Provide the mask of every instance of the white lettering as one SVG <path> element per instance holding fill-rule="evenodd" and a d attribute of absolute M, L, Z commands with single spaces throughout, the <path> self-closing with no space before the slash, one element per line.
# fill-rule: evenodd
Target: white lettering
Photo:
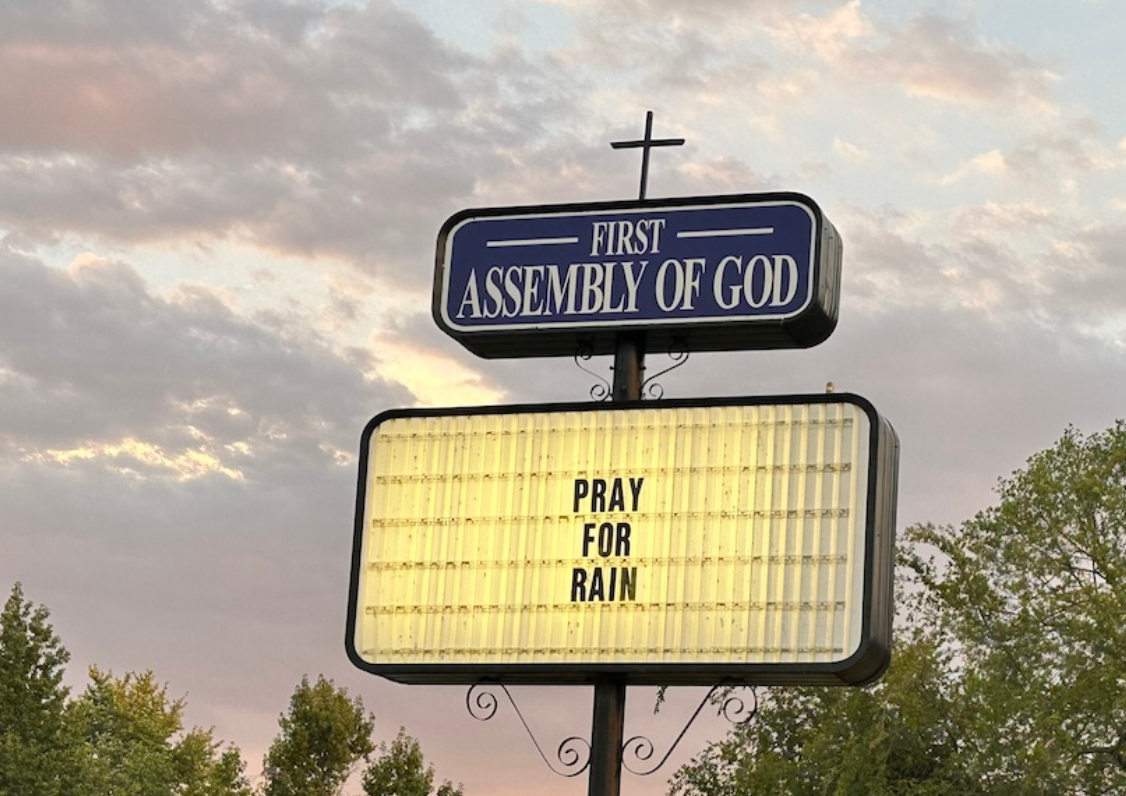
<path fill-rule="evenodd" d="M 659 307 L 666 312 L 672 311 L 682 300 L 685 290 L 685 282 L 684 273 L 678 260 L 670 258 L 663 263 L 656 274 L 656 298 Z M 670 266 L 674 271 L 675 283 L 673 287 L 673 296 L 671 301 L 666 302 L 667 295 L 666 276 Z"/>
<path fill-rule="evenodd" d="M 593 222 L 592 244 L 590 254 L 592 256 L 598 255 L 607 244 L 605 238 L 607 230 L 611 222 Z"/>
<path fill-rule="evenodd" d="M 619 256 L 627 254 L 633 255 L 658 252 L 661 232 L 668 221 L 662 218 L 649 219 L 608 221 L 593 221 L 590 256 L 605 255 Z"/>
<path fill-rule="evenodd" d="M 687 266 L 685 279 L 686 285 L 682 309 L 689 310 L 694 309 L 693 300 L 699 296 L 700 288 L 700 276 L 706 265 L 706 260 L 702 258 L 690 258 L 685 260 L 685 265 Z"/>
<path fill-rule="evenodd" d="M 743 293 L 748 305 L 753 308 L 762 308 L 769 299 L 772 290 L 773 270 L 769 258 L 764 255 L 757 255 L 751 259 L 746 269 L 744 276 Z M 763 274 L 762 289 L 760 297 L 757 301 L 753 298 L 753 286 L 755 266 L 761 264 Z"/>
<path fill-rule="evenodd" d="M 482 273 L 472 268 L 455 311 L 458 319 L 532 318 L 537 316 L 616 315 L 639 312 L 639 296 L 650 260 L 609 261 L 537 265 L 495 265 Z M 710 279 L 711 298 L 719 311 L 732 311 L 743 305 L 754 310 L 791 304 L 801 288 L 799 264 L 789 254 L 758 254 L 745 260 L 742 254 L 731 254 L 720 259 L 711 273 L 711 264 L 704 258 L 664 259 L 650 283 L 657 306 L 663 313 L 696 311 L 704 278 Z M 630 230 L 620 225 L 634 222 L 607 222 L 600 238 L 611 245 L 619 243 L 624 247 L 656 246 L 660 219 L 655 219 L 643 234 L 638 232 L 641 221 Z"/>
<path fill-rule="evenodd" d="M 558 314 L 571 315 L 576 313 L 575 303 L 576 295 L 577 268 L 567 268 L 565 281 L 561 280 L 559 266 L 551 265 L 548 272 L 549 298 L 554 300 L 553 309 L 548 309 L 548 314 Z M 564 295 L 567 299 L 567 308 L 563 309 Z"/>
<path fill-rule="evenodd" d="M 475 269 L 471 269 L 463 298 L 456 317 L 461 318 L 465 317 L 464 313 L 467 303 L 471 308 L 470 317 L 475 318 L 481 318 L 481 311 L 476 279 L 476 273 Z"/>
<path fill-rule="evenodd" d="M 626 281 L 626 289 L 628 298 L 627 303 L 626 312 L 637 312 L 637 297 L 639 284 L 648 265 L 648 261 L 640 261 L 640 268 L 635 276 L 633 268 L 634 264 L 632 261 L 622 263 L 624 276 Z"/>
<path fill-rule="evenodd" d="M 666 225 L 667 220 L 663 218 L 658 219 L 648 219 L 649 230 L 653 233 L 652 242 L 652 247 L 650 253 L 659 253 L 659 241 L 661 232 Z"/>
<path fill-rule="evenodd" d="M 541 294 L 540 287 L 545 266 L 536 265 L 523 268 L 525 275 L 523 289 L 523 314 L 530 316 L 542 315 L 544 311 L 544 298 Z"/>
<path fill-rule="evenodd" d="M 790 255 L 775 255 L 774 262 L 775 279 L 772 306 L 781 306 L 790 302 L 795 296 L 798 286 L 798 269 L 795 261 Z M 787 267 L 788 275 L 788 291 L 785 297 L 781 297 L 782 277 L 782 265 Z"/>
<path fill-rule="evenodd" d="M 627 220 L 617 221 L 617 235 L 618 245 L 613 254 L 620 255 L 624 253 L 632 254 L 639 253 L 635 250 L 633 240 L 634 229 L 634 224 Z"/>
<path fill-rule="evenodd" d="M 496 318 L 500 316 L 503 308 L 503 296 L 500 285 L 500 281 L 503 277 L 503 269 L 499 267 L 495 266 L 487 271 L 485 281 L 485 291 L 488 297 L 492 299 L 494 308 L 491 312 L 487 307 L 483 313 L 484 317 L 489 318 Z"/>
<path fill-rule="evenodd" d="M 605 270 L 604 279 L 604 283 L 605 287 L 603 297 L 603 302 L 600 311 L 602 313 L 621 312 L 624 306 L 625 296 L 621 296 L 617 307 L 611 306 L 614 283 L 614 270 L 617 263 L 611 262 L 607 262 L 602 264 Z"/>
<path fill-rule="evenodd" d="M 510 268 L 505 272 L 504 283 L 506 298 L 502 313 L 504 317 L 514 317 L 521 314 L 521 293 L 519 285 L 516 284 L 516 278 L 520 273 L 519 269 L 515 268 Z M 511 310 L 510 307 L 509 298 L 511 301 Z"/>
<path fill-rule="evenodd" d="M 729 255 L 721 260 L 717 267 L 713 281 L 713 291 L 715 302 L 721 309 L 730 310 L 738 306 L 741 288 L 737 285 L 724 285 L 723 280 L 727 266 L 733 264 L 740 275 L 743 269 L 742 256 Z M 729 300 L 725 301 L 722 292 L 725 286 L 729 292 Z"/>
<path fill-rule="evenodd" d="M 584 314 L 591 314 L 597 312 L 602 303 L 603 290 L 602 285 L 603 272 L 601 263 L 582 263 L 575 266 L 582 269 L 582 298 L 579 313 Z"/>

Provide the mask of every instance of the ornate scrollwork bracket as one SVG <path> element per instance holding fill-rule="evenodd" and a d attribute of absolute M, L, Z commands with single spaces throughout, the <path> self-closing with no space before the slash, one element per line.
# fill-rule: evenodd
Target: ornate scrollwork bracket
<path fill-rule="evenodd" d="M 642 399 L 659 400 L 664 397 L 664 387 L 655 381 L 656 379 L 686 364 L 691 354 L 684 339 L 674 339 L 671 344 L 668 354 L 673 364 L 645 379 L 642 384 Z"/>
<path fill-rule="evenodd" d="M 607 379 L 585 366 L 583 362 L 589 362 L 593 356 L 593 351 L 590 345 L 582 342 L 575 354 L 574 359 L 576 366 L 599 381 L 590 388 L 591 399 L 600 402 L 609 400 L 612 396 L 612 386 Z"/>
<path fill-rule="evenodd" d="M 647 768 L 643 766 L 654 756 L 655 746 L 649 738 L 639 735 L 629 738 L 622 746 L 622 766 L 636 776 L 649 776 L 663 767 L 704 708 L 708 703 L 719 704 L 719 713 L 733 725 L 745 725 L 753 719 L 758 709 L 758 699 L 754 688 L 740 682 L 724 682 L 710 689 L 659 762 Z M 588 741 L 577 736 L 566 737 L 556 749 L 556 764 L 550 760 L 532 731 L 510 692 L 502 682 L 482 681 L 472 686 L 466 694 L 466 707 L 471 716 L 480 721 L 490 721 L 497 713 L 499 701 L 494 689 L 499 689 L 509 702 L 541 758 L 553 773 L 568 778 L 579 776 L 590 767 L 591 746 Z M 739 687 L 749 689 L 749 699 L 744 699 L 745 692 L 735 692 Z M 631 756 L 636 762 L 632 766 L 629 760 Z"/>
<path fill-rule="evenodd" d="M 719 713 L 733 725 L 744 725 L 750 722 L 756 714 L 758 709 L 757 695 L 754 688 L 741 683 L 725 682 L 711 688 L 702 700 L 688 721 L 659 762 L 647 768 L 636 768 L 630 764 L 627 756 L 631 756 L 641 764 L 647 763 L 653 756 L 655 749 L 651 740 L 644 736 L 634 736 L 623 743 L 623 768 L 638 776 L 648 776 L 661 769 L 668 760 L 703 709 L 710 702 L 716 702 L 721 699 Z M 733 691 L 738 685 L 749 689 L 750 700 L 744 700 L 740 694 Z"/>
<path fill-rule="evenodd" d="M 590 767 L 591 748 L 589 742 L 576 736 L 567 737 L 559 745 L 556 751 L 558 767 L 547 757 L 512 696 L 504 684 L 490 681 L 483 681 L 472 686 L 467 693 L 466 698 L 467 709 L 471 716 L 480 721 L 488 721 L 495 716 L 499 703 L 496 695 L 491 689 L 500 689 L 508 700 L 540 756 L 552 772 L 560 776 L 568 778 L 578 776 Z"/>
<path fill-rule="evenodd" d="M 667 354 L 671 361 L 671 365 L 644 379 L 641 386 L 641 398 L 647 400 L 661 400 L 664 396 L 664 387 L 655 380 L 683 366 L 690 359 L 690 352 L 684 340 L 678 339 L 673 341 Z M 599 402 L 607 401 L 612 398 L 613 389 L 609 380 L 585 365 L 593 359 L 593 352 L 590 344 L 582 343 L 574 355 L 575 365 L 598 381 L 589 390 L 592 399 Z"/>

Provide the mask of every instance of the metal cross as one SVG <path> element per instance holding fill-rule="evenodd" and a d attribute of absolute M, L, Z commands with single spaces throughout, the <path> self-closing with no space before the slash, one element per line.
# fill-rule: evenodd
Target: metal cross
<path fill-rule="evenodd" d="M 646 118 L 645 137 L 639 140 L 616 142 L 611 143 L 612 148 L 616 149 L 635 148 L 643 148 L 639 200 L 645 200 L 647 191 L 650 151 L 653 147 L 682 146 L 686 139 L 680 138 L 652 139 L 653 112 L 648 110 Z"/>

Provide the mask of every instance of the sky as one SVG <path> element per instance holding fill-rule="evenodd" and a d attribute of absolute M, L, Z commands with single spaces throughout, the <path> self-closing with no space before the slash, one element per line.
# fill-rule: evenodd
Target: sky
<path fill-rule="evenodd" d="M 441 333 L 430 317 L 435 239 L 444 220 L 466 208 L 635 198 L 640 156 L 608 144 L 642 135 L 646 110 L 655 111 L 655 136 L 686 138 L 686 146 L 653 152 L 650 198 L 795 190 L 813 198 L 844 237 L 840 323 L 828 341 L 810 350 L 701 354 L 661 380 L 667 397 L 820 393 L 827 383 L 868 398 L 895 426 L 902 444 L 898 525 L 961 522 L 992 503 L 996 482 L 1073 426 L 1090 434 L 1126 415 L 1126 106 L 1120 98 L 1126 6 L 1109 0 L 863 0 L 403 0 L 8 0 L 0 5 L 0 588 L 20 580 L 29 599 L 46 605 L 72 658 L 67 681 L 80 690 L 89 664 L 119 672 L 153 670 L 173 695 L 187 695 L 187 720 L 241 746 L 253 777 L 300 677 L 323 674 L 363 698 L 384 741 L 405 725 L 439 773 L 474 794 L 585 794 L 586 778 L 560 779 L 547 770 L 509 707 L 484 724 L 466 714 L 464 687 L 399 686 L 352 668 L 343 641 L 360 431 L 386 408 L 586 400 L 594 380 L 565 359 L 480 360 Z M 590 732 L 589 688 L 514 688 L 522 711 L 549 754 L 563 737 Z M 700 689 L 677 689 L 655 718 L 652 689 L 630 689 L 626 733 L 645 732 L 663 752 L 700 699 Z M 657 776 L 624 778 L 623 794 L 662 794 L 667 776 L 727 728 L 723 719 L 704 718 Z M 651 351 L 651 370 L 668 359 Z"/>

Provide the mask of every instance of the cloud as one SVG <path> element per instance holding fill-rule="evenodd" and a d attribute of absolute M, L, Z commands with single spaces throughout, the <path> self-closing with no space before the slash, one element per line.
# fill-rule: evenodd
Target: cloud
<path fill-rule="evenodd" d="M 414 403 L 407 389 L 357 367 L 363 356 L 279 307 L 269 316 L 245 312 L 222 291 L 190 282 L 160 289 L 131 263 L 86 252 L 60 268 L 0 246 L 0 471 L 5 548 L 0 575 L 46 594 L 64 643 L 74 652 L 73 681 L 90 661 L 121 671 L 154 669 L 178 691 L 191 690 L 195 722 L 217 724 L 212 708 L 276 712 L 304 670 L 332 671 L 323 651 L 340 649 L 359 437 L 366 420 L 383 409 Z M 218 732 L 242 744 L 256 740 L 232 736 L 229 725 Z M 270 686 L 281 696 L 268 703 Z"/>
<path fill-rule="evenodd" d="M 998 148 L 975 155 L 952 172 L 941 177 L 939 181 L 940 185 L 949 185 L 964 179 L 968 176 L 980 174 L 988 176 L 1004 176 L 1009 170 L 1009 164 L 1004 154 Z"/>
<path fill-rule="evenodd" d="M 998 230 L 1007 235 L 1034 235 L 1058 224 L 1058 219 L 1052 208 L 1031 202 L 1007 203 L 987 202 L 984 206 L 964 207 L 955 213 L 953 223 L 956 228 L 982 230 Z"/>
<path fill-rule="evenodd" d="M 872 37 L 876 31 L 874 25 L 862 14 L 860 0 L 852 0 L 819 17 L 807 13 L 785 16 L 775 21 L 771 33 L 786 48 L 832 63 L 840 63 L 848 53 L 856 49 L 861 41 Z"/>
<path fill-rule="evenodd" d="M 80 683 L 84 664 L 95 662 L 118 671 L 155 669 L 179 693 L 190 691 L 189 721 L 217 725 L 222 710 L 277 713 L 302 671 L 346 670 L 341 639 L 359 436 L 366 421 L 381 409 L 412 404 L 408 390 L 355 366 L 360 356 L 281 307 L 268 317 L 242 311 L 222 290 L 188 282 L 160 289 L 132 263 L 87 252 L 58 267 L 0 245 L 0 485 L 4 522 L 0 579 L 24 581 L 34 598 L 48 603 L 63 641 L 74 654 L 69 680 Z M 245 746 L 269 741 L 234 734 L 229 722 L 217 732 Z"/>
<path fill-rule="evenodd" d="M 841 60 L 870 78 L 899 84 L 907 94 L 957 104 L 979 105 L 984 103 L 1021 104 L 1037 108 L 1049 106 L 1052 75 L 1030 57 L 1010 47 L 984 41 L 975 31 L 970 21 L 960 21 L 932 14 L 924 14 L 913 19 L 906 27 L 885 33 L 883 42 L 875 46 L 841 53 Z"/>
<path fill-rule="evenodd" d="M 1006 156 L 1006 161 L 1013 173 L 1027 180 L 1040 179 L 1047 169 L 1056 172 L 1066 171 L 1074 175 L 1082 175 L 1126 167 L 1126 159 L 1102 141 L 1102 130 L 1084 119 L 1075 124 L 1045 129 L 1018 143 Z"/>
<path fill-rule="evenodd" d="M 1102 325 L 1111 325 L 1119 343 L 1126 342 L 1126 273 L 1121 264 L 1126 261 L 1126 227 L 1120 223 L 1089 224 L 1077 230 L 1073 236 L 1060 239 L 1048 254 L 1052 266 L 1048 276 L 1055 304 L 1063 311 L 1069 309 L 1076 323 L 1097 329 Z"/>
<path fill-rule="evenodd" d="M 364 141 L 402 123 L 393 115 L 405 102 L 432 112 L 455 112 L 461 103 L 450 75 L 470 65 L 465 57 L 441 44 L 416 18 L 387 2 L 329 7 L 313 2 L 266 6 L 261 3 L 147 3 L 122 0 L 96 0 L 58 5 L 56 13 L 27 15 L 25 2 L 8 3 L 0 14 L 0 67 L 8 77 L 0 87 L 0 142 L 8 151 L 34 153 L 77 152 L 128 161 L 203 152 L 298 160 L 317 144 L 331 142 L 353 154 L 361 151 Z"/>
<path fill-rule="evenodd" d="M 422 406 L 436 406 L 449 405 L 452 396 L 456 396 L 457 404 L 468 405 L 502 403 L 507 390 L 485 380 L 480 373 L 463 363 L 455 356 L 418 343 L 413 336 L 399 335 L 384 332 L 373 337 L 371 347 L 376 366 L 373 370 L 387 378 L 407 387 Z"/>
<path fill-rule="evenodd" d="M 111 470 L 128 477 L 143 478 L 143 472 L 165 472 L 173 475 L 177 480 L 186 481 L 213 475 L 220 475 L 236 481 L 245 480 L 242 471 L 223 464 L 220 459 L 201 446 L 170 453 L 160 446 L 132 438 L 126 438 L 117 443 L 104 443 L 69 449 L 46 449 L 27 454 L 25 461 L 36 464 L 52 463 L 67 466 L 77 461 L 101 461 L 107 463 Z M 248 443 L 240 442 L 226 447 L 243 455 L 251 453 Z M 206 445 L 209 441 L 203 433 L 193 428 L 189 428 L 195 437 Z"/>
<path fill-rule="evenodd" d="M 376 377 L 366 378 L 352 366 L 348 352 L 334 349 L 311 328 L 292 324 L 285 332 L 239 314 L 207 287 L 186 285 L 165 294 L 157 293 L 131 265 L 85 254 L 62 270 L 7 252 L 0 261 L 0 397 L 0 446 L 9 458 L 35 465 L 86 469 L 100 467 L 137 478 L 189 480 L 213 476 L 237 480 L 260 479 L 287 467 L 350 465 L 353 442 L 373 405 L 411 402 L 409 394 Z"/>
<path fill-rule="evenodd" d="M 426 288 L 435 232 L 447 216 L 467 206 L 565 201 L 634 193 L 635 173 L 605 142 L 638 133 L 624 118 L 640 118 L 656 95 L 662 134 L 686 136 L 695 151 L 661 154 L 669 177 L 654 174 L 654 191 L 715 192 L 829 178 L 831 153 L 806 150 L 795 162 L 778 161 L 778 175 L 759 176 L 723 145 L 755 130 L 775 146 L 795 148 L 795 117 L 813 113 L 843 85 L 892 85 L 957 102 L 1045 96 L 1043 72 L 1028 56 L 984 40 L 971 23 L 930 15 L 896 27 L 856 3 L 810 3 L 798 18 L 786 3 L 705 3 L 688 7 L 665 1 L 566 4 L 578 35 L 540 53 L 509 37 L 471 54 L 427 27 L 405 7 L 383 0 L 359 4 L 219 2 L 150 4 L 118 0 L 95 0 L 33 15 L 25 1 L 0 9 L 0 70 L 19 77 L 0 84 L 0 229 L 16 231 L 31 246 L 64 239 L 91 248 L 232 243 L 310 261 L 339 260 L 402 291 Z M 841 131 L 831 146 L 837 158 L 858 164 L 879 142 L 857 144 L 859 131 Z M 1033 168 L 1034 156 L 1000 149 L 994 168 Z M 946 177 L 949 184 L 990 164 L 978 161 Z"/>
<path fill-rule="evenodd" d="M 570 64 L 585 62 L 620 68 L 622 77 L 637 71 L 653 82 L 665 74 L 664 90 L 704 90 L 729 97 L 732 87 L 786 82 L 790 73 L 815 67 L 826 86 L 842 87 L 854 94 L 860 86 L 887 85 L 899 87 L 906 95 L 961 105 L 979 106 L 986 103 L 1022 104 L 1039 112 L 1050 106 L 1050 88 L 1056 77 L 1033 58 L 1012 46 L 982 37 L 973 18 L 957 19 L 938 13 L 916 13 L 903 24 L 866 12 L 859 0 L 840 3 L 805 3 L 815 11 L 797 11 L 793 3 L 696 3 L 689 6 L 662 0 L 567 4 L 581 25 L 580 45 L 564 49 Z"/>
<path fill-rule="evenodd" d="M 845 236 L 847 306 L 875 318 L 908 310 L 973 314 L 976 323 L 989 323 L 998 329 L 1033 324 L 1101 350 L 1126 338 L 1126 278 L 1118 264 L 1126 254 L 1126 234 L 1116 221 L 1095 221 L 1080 207 L 1030 199 L 1013 202 L 988 201 L 940 210 L 906 212 L 892 208 L 852 209 L 832 217 Z"/>
<path fill-rule="evenodd" d="M 1126 167 L 1126 160 L 1116 146 L 1107 141 L 1104 131 L 1087 117 L 1035 127 L 1002 148 L 998 147 L 975 154 L 938 178 L 938 183 L 943 186 L 955 185 L 977 177 L 991 178 L 995 190 L 1006 190 L 1005 180 L 1019 185 L 1022 194 L 1032 190 L 1044 198 L 1074 193 L 1074 181 L 1080 178 Z"/>
<path fill-rule="evenodd" d="M 414 15 L 387 0 L 327 5 L 307 0 L 282 5 L 257 2 L 149 3 L 94 0 L 33 14 L 26 3 L 7 4 L 0 12 L 0 135 L 0 229 L 17 230 L 25 240 L 44 242 L 67 236 L 115 246 L 190 240 L 200 243 L 228 240 L 310 259 L 333 257 L 412 287 L 425 283 L 414 258 L 428 247 L 442 218 L 472 202 L 480 173 L 513 175 L 518 167 L 509 153 L 535 152 L 549 120 L 566 118 L 571 97 L 568 78 L 529 61 L 511 46 L 476 57 L 443 42 Z"/>
<path fill-rule="evenodd" d="M 871 158 L 871 154 L 866 149 L 851 143 L 844 141 L 839 138 L 835 138 L 833 142 L 833 151 L 838 157 L 847 162 L 855 164 L 859 164 L 867 162 Z"/>

